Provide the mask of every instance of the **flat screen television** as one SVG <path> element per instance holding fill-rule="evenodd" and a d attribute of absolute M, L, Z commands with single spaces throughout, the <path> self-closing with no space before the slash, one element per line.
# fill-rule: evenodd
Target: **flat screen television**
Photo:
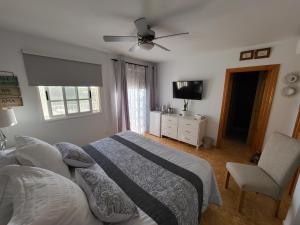
<path fill-rule="evenodd" d="M 173 98 L 185 99 L 196 100 L 200 100 L 202 99 L 203 89 L 203 81 L 175 81 L 177 82 L 173 82 Z"/>

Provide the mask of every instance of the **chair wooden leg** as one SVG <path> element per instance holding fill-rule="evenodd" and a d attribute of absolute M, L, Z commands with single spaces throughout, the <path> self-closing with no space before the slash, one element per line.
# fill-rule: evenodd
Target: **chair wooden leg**
<path fill-rule="evenodd" d="M 241 211 L 244 199 L 245 195 L 245 191 L 241 190 L 239 198 L 238 208 L 238 212 L 241 213 Z"/>
<path fill-rule="evenodd" d="M 275 217 L 278 218 L 279 218 L 279 214 L 280 210 L 281 200 L 276 200 L 276 206 Z"/>
<path fill-rule="evenodd" d="M 292 196 L 297 182 L 299 173 L 300 173 L 300 169 L 298 169 L 295 173 L 292 179 L 292 180 L 289 191 L 289 195 Z"/>
<path fill-rule="evenodd" d="M 227 171 L 225 185 L 225 189 L 228 189 L 229 182 L 230 178 L 230 174 L 229 171 Z"/>

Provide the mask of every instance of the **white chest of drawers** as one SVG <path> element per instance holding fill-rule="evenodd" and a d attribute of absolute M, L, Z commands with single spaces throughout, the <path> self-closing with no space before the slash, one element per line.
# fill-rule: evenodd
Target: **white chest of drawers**
<path fill-rule="evenodd" d="M 195 146 L 198 148 L 202 145 L 202 141 L 205 134 L 206 124 L 206 119 L 197 118 L 192 116 L 183 117 L 175 114 L 163 114 L 162 117 L 161 132 L 161 136 L 166 136 Z"/>

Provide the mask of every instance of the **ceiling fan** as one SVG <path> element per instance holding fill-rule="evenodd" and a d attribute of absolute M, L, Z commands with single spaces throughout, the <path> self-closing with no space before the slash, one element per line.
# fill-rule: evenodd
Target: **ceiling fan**
<path fill-rule="evenodd" d="M 181 35 L 185 35 L 190 34 L 187 32 L 174 34 L 156 37 L 154 32 L 155 31 L 151 30 L 151 27 L 144 16 L 134 21 L 137 31 L 137 35 L 135 36 L 116 36 L 104 35 L 103 38 L 105 42 L 138 42 L 132 46 L 129 50 L 130 52 L 134 52 L 140 48 L 147 50 L 151 50 L 154 46 L 158 47 L 166 51 L 170 51 L 170 50 L 161 45 L 154 42 L 152 41 L 159 39 L 160 39 L 177 36 Z"/>

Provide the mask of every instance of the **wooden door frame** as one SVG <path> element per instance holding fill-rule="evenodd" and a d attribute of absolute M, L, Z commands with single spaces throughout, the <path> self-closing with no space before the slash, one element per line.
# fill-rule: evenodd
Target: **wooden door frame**
<path fill-rule="evenodd" d="M 298 178 L 300 175 L 300 167 L 299 167 L 293 177 L 292 180 L 289 191 L 289 195 L 292 196 L 294 192 L 296 184 L 297 184 L 297 180 L 300 178 Z M 296 139 L 298 136 L 298 134 L 300 130 L 300 107 L 299 105 L 297 116 L 295 123 L 295 124 L 292 137 Z"/>
<path fill-rule="evenodd" d="M 266 81 L 266 85 L 263 93 L 262 102 L 260 114 L 260 128 L 256 146 L 257 149 L 261 150 L 263 144 L 268 122 L 274 95 L 278 76 L 280 64 L 274 64 L 270 65 L 256 66 L 248 67 L 230 68 L 226 70 L 224 87 L 222 104 L 221 111 L 216 147 L 220 148 L 222 140 L 224 137 L 226 129 L 229 109 L 231 96 L 231 92 L 233 80 L 233 74 L 237 73 L 250 72 L 263 71 L 267 71 Z"/>
<path fill-rule="evenodd" d="M 294 128 L 292 137 L 295 138 L 297 138 L 298 133 L 300 129 L 300 105 L 298 111 L 298 112 Z"/>

